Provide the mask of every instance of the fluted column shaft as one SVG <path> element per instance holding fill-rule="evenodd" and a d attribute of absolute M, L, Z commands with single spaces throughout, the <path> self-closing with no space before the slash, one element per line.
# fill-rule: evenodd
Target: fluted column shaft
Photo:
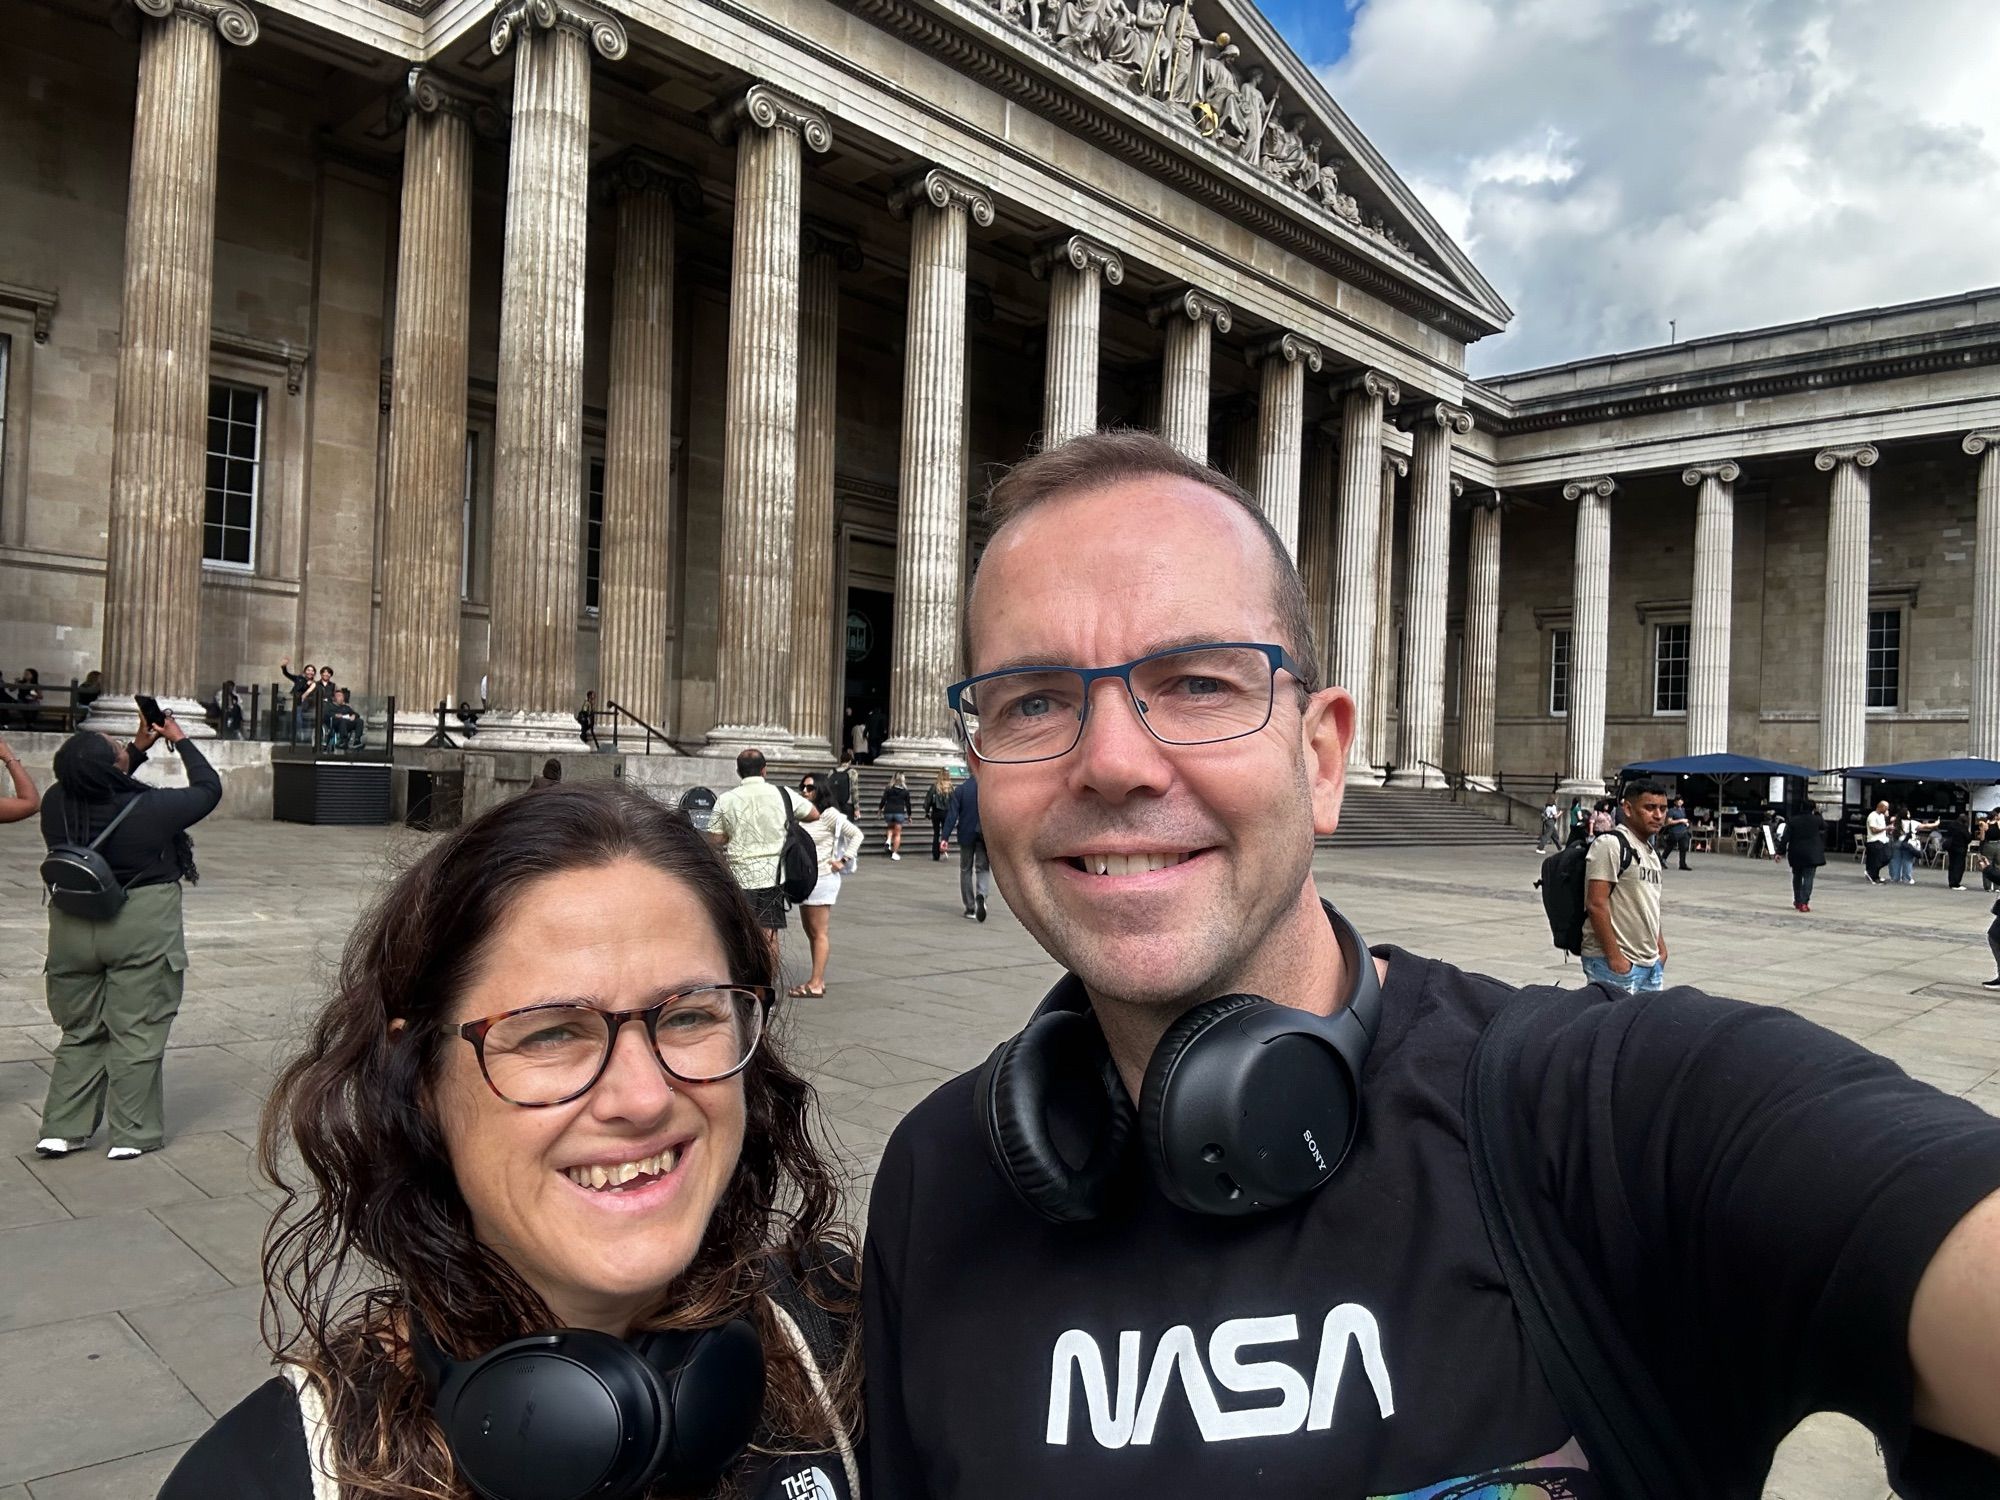
<path fill-rule="evenodd" d="M 436 704 L 457 698 L 459 651 L 474 136 L 471 109 L 413 71 L 408 87 L 392 360 L 393 383 L 384 520 L 378 685 L 398 700 L 398 731 L 420 737 L 434 728 Z"/>
<path fill-rule="evenodd" d="M 1972 674 L 1969 721 L 1969 754 L 1984 758 L 2000 758 L 2000 429 L 1972 432 L 1963 441 L 1964 452 L 1981 458 L 1977 486 L 1972 633 Z"/>
<path fill-rule="evenodd" d="M 1727 462 L 1694 466 L 1683 472 L 1684 483 L 1698 486 L 1687 687 L 1687 753 L 1691 755 L 1724 753 L 1728 750 L 1733 576 L 1733 482 L 1741 475 L 1738 464 Z"/>
<path fill-rule="evenodd" d="M 1032 265 L 1037 274 L 1047 274 L 1050 286 L 1043 425 L 1045 444 L 1051 447 L 1096 429 L 1100 354 L 1101 285 L 1123 283 L 1123 262 L 1114 252 L 1074 234 L 1036 257 Z"/>
<path fill-rule="evenodd" d="M 1386 690 L 1387 678 L 1377 676 L 1376 626 L 1386 608 L 1379 600 L 1387 585 L 1378 564 L 1384 514 L 1393 515 L 1393 475 L 1385 470 L 1381 445 L 1383 402 L 1401 399 L 1396 383 L 1372 371 L 1355 378 L 1343 401 L 1339 450 L 1338 544 L 1335 557 L 1329 681 L 1345 688 L 1357 701 L 1358 723 L 1371 726 L 1369 733 L 1357 732 L 1349 748 L 1347 774 L 1350 779 L 1379 781 L 1375 766 L 1383 750 L 1373 731 L 1378 700 Z"/>
<path fill-rule="evenodd" d="M 672 449 L 672 340 L 676 222 L 669 184 L 634 160 L 616 186 L 616 230 L 601 543 L 598 685 L 601 702 L 613 702 L 643 723 L 668 734 L 667 705 Z"/>
<path fill-rule="evenodd" d="M 1472 782 L 1488 789 L 1494 784 L 1497 690 L 1500 559 L 1502 512 L 1498 494 L 1474 506 L 1470 515 L 1465 634 L 1462 668 L 1464 687 L 1461 727 L 1460 771 Z"/>
<path fill-rule="evenodd" d="M 1332 592 L 1335 567 L 1337 459 L 1334 443 L 1326 436 L 1316 436 L 1308 443 L 1304 460 L 1300 517 L 1299 568 L 1311 613 L 1317 658 L 1324 682 L 1329 681 L 1332 657 Z"/>
<path fill-rule="evenodd" d="M 1597 796 L 1603 793 L 1610 558 L 1610 499 L 1616 483 L 1607 477 L 1564 486 L 1564 497 L 1578 504 L 1573 581 L 1570 687 L 1567 727 L 1567 773 L 1561 789 L 1565 795 Z"/>
<path fill-rule="evenodd" d="M 1189 288 L 1154 305 L 1148 316 L 1165 329 L 1159 433 L 1184 454 L 1202 463 L 1209 459 L 1209 411 L 1212 361 L 1211 328 L 1227 333 L 1232 325 L 1232 314 L 1226 305 Z"/>
<path fill-rule="evenodd" d="M 247 44 L 258 30 L 248 11 L 231 5 L 214 18 L 163 2 L 143 5 L 124 251 L 122 320 L 113 423 L 113 463 L 106 570 L 102 665 L 108 698 L 117 694 L 117 709 L 102 703 L 92 722 L 116 717 L 129 729 L 132 693 L 144 690 L 170 702 L 191 733 L 207 733 L 196 702 L 196 686 L 216 187 L 221 40 Z"/>
<path fill-rule="evenodd" d="M 1815 456 L 1815 467 L 1830 474 L 1823 638 L 1820 763 L 1823 768 L 1845 768 L 1866 763 L 1866 661 L 1869 569 L 1870 488 L 1868 470 L 1878 459 L 1877 449 L 1870 445 L 1826 449 Z M 1815 782 L 1814 799 L 1838 804 L 1843 798 L 1843 778 L 1836 773 Z"/>
<path fill-rule="evenodd" d="M 858 250 L 808 233 L 803 261 L 800 304 L 799 420 L 793 622 L 791 728 L 800 753 L 830 752 L 837 719 L 835 651 L 844 643 L 835 596 L 835 444 L 841 255 L 852 255 L 858 269 Z"/>
<path fill-rule="evenodd" d="M 1471 419 L 1464 411 L 1438 403 L 1421 413 L 1413 429 L 1410 544 L 1403 637 L 1403 690 L 1393 782 L 1399 785 L 1442 786 L 1445 646 L 1452 482 L 1450 470 L 1453 434 L 1471 430 Z"/>
<path fill-rule="evenodd" d="M 1304 385 L 1307 369 L 1317 372 L 1323 363 L 1320 349 L 1290 333 L 1277 337 L 1256 353 L 1261 370 L 1255 493 L 1263 513 L 1296 559 L 1299 549 L 1299 506 L 1304 434 Z"/>
<path fill-rule="evenodd" d="M 1379 780 L 1381 774 L 1372 768 L 1392 762 L 1395 750 L 1388 723 L 1394 697 L 1397 639 L 1393 597 L 1396 491 L 1397 480 L 1408 474 L 1408 461 L 1398 454 L 1380 454 L 1379 493 L 1374 534 L 1373 623 L 1369 672 L 1372 688 L 1361 706 L 1368 728 L 1365 752 L 1370 763 L 1356 768 L 1351 755 L 1348 776 Z"/>
<path fill-rule="evenodd" d="M 517 4 L 494 18 L 492 50 L 516 47 L 499 344 L 490 667 L 493 714 L 481 727 L 481 744 L 533 746 L 574 741 L 584 459 L 582 436 L 585 247 L 588 215 L 592 44 L 609 56 L 623 55 L 625 37 L 614 21 L 599 31 L 567 7 Z"/>
<path fill-rule="evenodd" d="M 981 188 L 933 170 L 896 200 L 910 213 L 912 231 L 899 495 L 895 648 L 891 688 L 891 731 L 883 760 L 904 764 L 938 763 L 958 757 L 944 694 L 959 667 L 958 622 L 964 575 L 966 294 L 969 217 L 986 226 L 993 222 L 992 200 Z"/>
<path fill-rule="evenodd" d="M 723 498 L 716 726 L 707 734 L 711 747 L 788 745 L 792 712 L 793 551 L 797 537 L 800 264 L 802 141 L 799 127 L 776 115 L 769 122 L 754 118 L 738 135 Z"/>

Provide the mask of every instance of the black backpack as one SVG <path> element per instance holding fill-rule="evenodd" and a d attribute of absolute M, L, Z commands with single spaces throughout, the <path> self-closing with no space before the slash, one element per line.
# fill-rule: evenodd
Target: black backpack
<path fill-rule="evenodd" d="M 99 848 L 140 801 L 140 794 L 135 794 L 122 806 L 103 830 L 86 844 L 72 840 L 53 845 L 39 868 L 49 901 L 61 912 L 94 921 L 107 921 L 116 917 L 128 899 L 125 884 L 119 881 Z M 70 806 L 64 798 L 65 831 Z"/>
<path fill-rule="evenodd" d="M 1590 849 L 1599 838 L 1616 838 L 1620 848 L 1619 877 L 1638 858 L 1629 841 L 1616 831 L 1569 843 L 1544 859 L 1536 886 L 1540 891 L 1554 946 L 1570 955 L 1581 956 L 1586 914 L 1586 871 Z"/>
<path fill-rule="evenodd" d="M 776 787 L 784 805 L 786 820 L 786 833 L 779 860 L 778 883 L 787 901 L 794 906 L 803 902 L 818 882 L 820 865 L 817 848 L 805 826 L 797 821 L 790 794 L 784 787 Z"/>

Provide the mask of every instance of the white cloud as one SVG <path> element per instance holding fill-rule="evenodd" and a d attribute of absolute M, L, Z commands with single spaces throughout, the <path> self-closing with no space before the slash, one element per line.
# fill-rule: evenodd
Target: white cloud
<path fill-rule="evenodd" d="M 1323 72 L 1332 93 L 1517 311 L 1510 333 L 1473 346 L 1471 368 L 1490 373 L 1666 341 L 1669 318 L 1684 338 L 1949 293 L 2000 282 L 2000 2 L 1979 0 L 1360 0 L 1347 57 Z"/>

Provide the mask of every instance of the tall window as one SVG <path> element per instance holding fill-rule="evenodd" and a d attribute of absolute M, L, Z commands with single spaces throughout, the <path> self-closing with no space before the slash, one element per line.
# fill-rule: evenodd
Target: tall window
<path fill-rule="evenodd" d="M 1654 671 L 1654 713 L 1659 714 L 1677 714 L 1687 712 L 1688 697 L 1690 624 L 1683 622 L 1656 625 Z"/>
<path fill-rule="evenodd" d="M 203 560 L 210 565 L 247 570 L 254 565 L 256 522 L 259 495 L 264 401 L 262 390 L 212 380 L 210 387 L 207 433 Z"/>
<path fill-rule="evenodd" d="M 1550 630 L 1549 712 L 1551 716 L 1566 716 L 1569 711 L 1571 683 L 1571 654 L 1572 632 L 1567 626 Z"/>
<path fill-rule="evenodd" d="M 477 433 L 468 430 L 465 443 L 462 508 L 461 598 L 468 601 L 471 597 L 474 516 L 477 464 Z"/>
<path fill-rule="evenodd" d="M 1902 613 L 1899 608 L 1870 609 L 1868 621 L 1866 669 L 1866 708 L 1895 710 L 1900 704 L 1901 633 Z"/>
<path fill-rule="evenodd" d="M 590 461 L 589 474 L 585 555 L 585 574 L 584 601 L 586 610 L 593 613 L 599 609 L 604 485 L 604 463 L 600 458 Z"/>
<path fill-rule="evenodd" d="M 6 417 L 10 385 L 11 336 L 0 333 L 0 467 L 4 466 L 7 450 Z"/>

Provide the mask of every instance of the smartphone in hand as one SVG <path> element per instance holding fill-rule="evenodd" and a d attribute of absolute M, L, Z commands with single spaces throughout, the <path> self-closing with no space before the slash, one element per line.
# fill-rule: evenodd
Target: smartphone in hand
<path fill-rule="evenodd" d="M 135 701 L 145 721 L 157 728 L 165 725 L 167 716 L 156 698 L 149 695 L 135 695 Z"/>

